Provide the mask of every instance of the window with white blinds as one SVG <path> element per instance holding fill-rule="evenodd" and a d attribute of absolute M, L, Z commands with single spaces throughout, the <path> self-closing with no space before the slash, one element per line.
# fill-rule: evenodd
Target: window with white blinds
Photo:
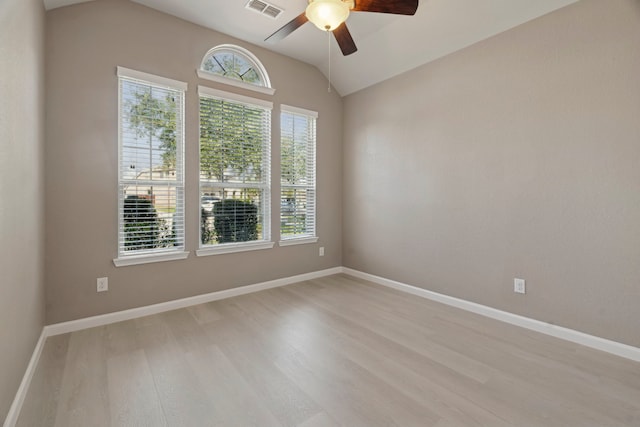
<path fill-rule="evenodd" d="M 166 259 L 176 259 L 170 255 L 180 252 L 184 255 L 185 239 L 184 188 L 184 103 L 186 84 L 157 76 L 118 67 L 119 89 L 119 134 L 118 259 L 113 261 L 118 265 L 127 265 L 127 259 L 143 257 L 147 262 Z"/>
<path fill-rule="evenodd" d="M 203 87 L 199 87 L 200 103 L 200 249 L 197 255 L 273 247 L 270 241 L 270 164 L 271 102 L 265 101 Z"/>
<path fill-rule="evenodd" d="M 281 244 L 309 241 L 317 241 L 316 237 L 316 125 L 317 113 L 299 108 L 281 105 L 281 184 L 280 207 L 280 235 Z"/>

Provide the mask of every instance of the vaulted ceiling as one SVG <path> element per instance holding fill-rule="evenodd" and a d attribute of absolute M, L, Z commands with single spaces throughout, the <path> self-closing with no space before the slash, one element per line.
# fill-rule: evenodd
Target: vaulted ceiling
<path fill-rule="evenodd" d="M 377 83 L 570 4 L 579 0 L 420 0 L 416 16 L 404 16 L 374 13 L 354 12 L 350 14 L 347 24 L 358 48 L 357 52 L 346 57 L 342 55 L 335 41 L 309 22 L 275 45 L 263 42 L 266 37 L 304 11 L 308 0 L 263 0 L 284 10 L 276 19 L 258 13 L 245 7 L 249 0 L 131 0 L 144 5 L 314 65 L 327 75 L 331 66 L 331 81 L 338 92 L 344 96 Z M 51 9 L 90 0 L 43 0 L 46 8 Z"/>

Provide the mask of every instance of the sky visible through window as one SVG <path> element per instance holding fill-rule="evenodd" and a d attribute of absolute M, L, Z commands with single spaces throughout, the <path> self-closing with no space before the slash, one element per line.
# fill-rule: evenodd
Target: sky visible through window
<path fill-rule="evenodd" d="M 211 53 L 203 63 L 203 69 L 214 74 L 233 79 L 242 81 L 260 86 L 265 86 L 260 75 L 256 70 L 256 65 L 248 58 L 236 52 L 228 50 L 219 50 Z"/>
<path fill-rule="evenodd" d="M 170 172 L 175 170 L 175 151 L 176 115 L 178 110 L 175 95 L 172 91 L 137 83 L 125 79 L 122 83 L 122 101 L 123 107 L 122 175 L 122 179 L 144 179 L 148 180 L 172 178 Z"/>

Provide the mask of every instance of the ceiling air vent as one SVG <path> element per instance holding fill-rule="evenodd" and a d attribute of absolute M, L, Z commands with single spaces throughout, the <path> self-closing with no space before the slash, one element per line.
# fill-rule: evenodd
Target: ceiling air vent
<path fill-rule="evenodd" d="M 246 5 L 246 8 L 257 12 L 274 19 L 280 15 L 283 10 L 269 3 L 265 2 L 261 0 L 249 0 Z"/>

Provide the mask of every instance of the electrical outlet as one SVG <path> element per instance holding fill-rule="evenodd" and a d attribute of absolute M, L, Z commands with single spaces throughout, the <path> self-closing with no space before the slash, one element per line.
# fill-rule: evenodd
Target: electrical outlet
<path fill-rule="evenodd" d="M 324 256 L 325 252 L 324 247 L 319 247 L 319 256 Z"/>
<path fill-rule="evenodd" d="M 514 292 L 516 293 L 525 294 L 526 292 L 525 281 L 524 279 L 514 278 Z"/>
<path fill-rule="evenodd" d="M 108 277 L 97 278 L 97 292 L 103 292 L 108 291 Z"/>

